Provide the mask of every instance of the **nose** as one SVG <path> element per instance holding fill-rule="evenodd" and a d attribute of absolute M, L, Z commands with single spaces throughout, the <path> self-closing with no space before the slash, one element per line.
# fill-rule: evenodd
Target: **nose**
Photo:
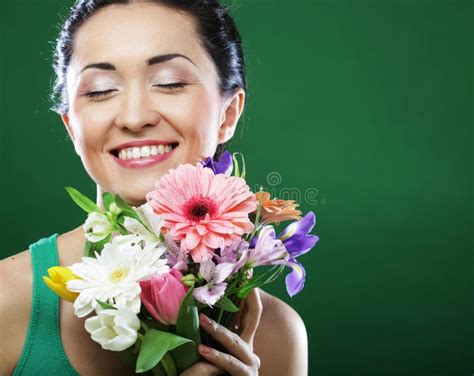
<path fill-rule="evenodd" d="M 115 122 L 118 127 L 122 129 L 127 129 L 133 132 L 139 132 L 144 127 L 158 125 L 162 117 L 155 107 L 149 93 L 148 93 L 142 88 L 137 87 L 129 90 L 123 94 L 123 100 L 120 104 L 119 111 L 115 119 Z"/>

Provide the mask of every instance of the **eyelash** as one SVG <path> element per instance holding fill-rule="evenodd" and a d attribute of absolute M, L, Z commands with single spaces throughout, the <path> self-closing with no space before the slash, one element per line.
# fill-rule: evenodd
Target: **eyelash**
<path fill-rule="evenodd" d="M 86 96 L 92 98 L 98 98 L 104 96 L 105 96 L 111 92 L 116 91 L 115 89 L 109 89 L 111 90 L 101 91 L 95 91 L 87 93 Z M 181 88 L 187 85 L 183 83 L 169 83 L 171 84 L 157 85 L 152 85 L 155 87 L 157 86 L 171 89 L 180 88 Z"/>

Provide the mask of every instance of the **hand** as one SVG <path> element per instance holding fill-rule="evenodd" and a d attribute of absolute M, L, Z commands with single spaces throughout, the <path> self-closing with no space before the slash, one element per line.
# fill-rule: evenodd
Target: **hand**
<path fill-rule="evenodd" d="M 181 376 L 191 376 L 195 375 L 204 376 L 213 376 L 222 374 L 224 371 L 236 376 L 245 375 L 258 375 L 258 371 L 260 367 L 260 359 L 253 351 L 253 342 L 256 330 L 259 324 L 263 306 L 257 289 L 253 289 L 248 296 L 242 309 L 242 330 L 240 336 L 202 314 L 200 320 L 202 328 L 225 347 L 229 351 L 229 355 L 212 348 L 200 344 L 198 349 L 200 353 L 207 361 L 197 363 L 182 373 Z"/>

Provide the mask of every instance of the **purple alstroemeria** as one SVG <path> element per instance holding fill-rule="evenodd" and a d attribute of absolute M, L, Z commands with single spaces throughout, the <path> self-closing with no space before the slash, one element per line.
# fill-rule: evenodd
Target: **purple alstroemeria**
<path fill-rule="evenodd" d="M 288 260 L 289 255 L 282 241 L 276 238 L 275 231 L 272 225 L 266 225 L 261 229 L 255 242 L 253 240 L 250 244 L 255 246 L 245 251 L 244 252 L 239 262 L 243 267 L 244 264 L 251 268 L 262 265 L 272 265 L 279 264 Z"/>
<path fill-rule="evenodd" d="M 239 262 L 242 258 L 244 256 L 245 252 L 249 247 L 249 243 L 244 240 L 239 238 L 234 240 L 229 246 L 224 247 L 214 256 L 218 263 L 231 263 L 235 265 L 234 269 L 232 274 L 236 273 L 243 265 L 243 262 Z"/>
<path fill-rule="evenodd" d="M 232 154 L 226 150 L 220 157 L 218 161 L 214 161 L 212 157 L 208 157 L 202 161 L 203 166 L 209 168 L 213 170 L 214 174 L 224 174 L 230 176 L 232 172 L 233 167 L 233 163 Z"/>
<path fill-rule="evenodd" d="M 221 263 L 217 265 L 209 259 L 208 259 L 200 263 L 200 273 L 207 282 L 207 284 L 201 287 L 195 288 L 193 292 L 193 297 L 198 301 L 212 306 L 224 295 L 227 285 L 228 284 L 223 281 L 228 278 L 233 272 L 235 265 L 234 263 Z"/>
<path fill-rule="evenodd" d="M 294 296 L 301 291 L 304 285 L 306 273 L 301 263 L 297 262 L 296 258 L 303 254 L 307 253 L 318 241 L 319 237 L 315 235 L 309 235 L 316 222 L 316 218 L 314 212 L 310 212 L 303 217 L 303 218 L 288 225 L 282 233 L 278 237 L 282 242 L 290 255 L 290 259 L 287 264 L 288 266 L 292 268 L 292 272 L 286 277 L 286 284 L 287 290 L 290 296 Z"/>
<path fill-rule="evenodd" d="M 186 252 L 179 247 L 169 234 L 164 234 L 164 244 L 167 249 L 166 256 L 168 264 L 173 268 L 182 271 L 186 271 L 188 268 L 188 257 Z"/>

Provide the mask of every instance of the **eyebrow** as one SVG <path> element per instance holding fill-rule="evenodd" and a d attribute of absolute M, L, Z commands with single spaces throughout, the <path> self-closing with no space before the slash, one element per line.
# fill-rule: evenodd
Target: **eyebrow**
<path fill-rule="evenodd" d="M 188 57 L 184 55 L 177 53 L 172 53 L 168 54 L 157 55 L 152 57 L 147 60 L 147 65 L 149 66 L 166 62 L 179 57 L 183 58 L 187 60 L 197 67 L 197 65 Z M 81 73 L 87 69 L 91 68 L 95 68 L 105 70 L 116 70 L 116 68 L 113 64 L 106 62 L 101 62 L 99 63 L 94 63 L 86 65 L 80 72 Z"/>

